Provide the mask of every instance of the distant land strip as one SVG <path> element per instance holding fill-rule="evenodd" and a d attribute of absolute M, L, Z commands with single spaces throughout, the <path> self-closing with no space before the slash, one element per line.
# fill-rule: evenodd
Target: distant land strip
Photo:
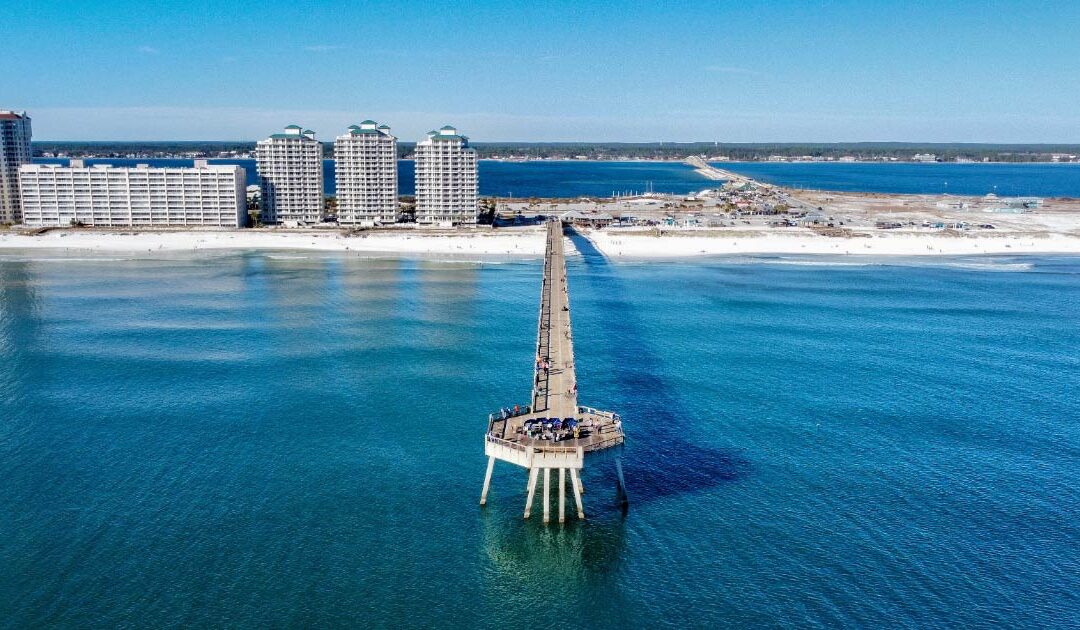
<path fill-rule="evenodd" d="M 789 143 L 655 142 L 651 143 L 523 142 L 471 142 L 481 159 L 533 160 L 538 159 L 625 160 L 683 160 L 692 156 L 700 156 L 710 161 L 763 161 L 790 160 L 861 161 L 984 162 L 1080 162 L 1080 144 L 985 144 L 963 143 Z M 33 141 L 33 157 L 168 158 L 224 158 L 253 157 L 255 141 Z M 412 156 L 415 142 L 398 142 L 399 158 L 406 159 Z M 333 141 L 324 141 L 325 157 L 333 157 Z"/>

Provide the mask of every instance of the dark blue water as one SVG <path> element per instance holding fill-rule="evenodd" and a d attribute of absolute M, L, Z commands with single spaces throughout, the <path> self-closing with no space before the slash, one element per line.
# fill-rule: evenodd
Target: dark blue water
<path fill-rule="evenodd" d="M 42 253 L 0 255 L 0 617 L 4 626 L 149 627 L 407 626 L 434 627 L 850 626 L 1066 627 L 1080 619 L 1080 357 L 1080 258 L 951 259 L 917 266 L 824 264 L 810 259 L 733 259 L 691 264 L 611 264 L 593 254 L 570 262 L 582 402 L 622 412 L 628 435 L 625 459 L 632 506 L 625 520 L 615 508 L 611 463 L 590 462 L 585 473 L 587 521 L 556 528 L 522 520 L 525 473 L 498 465 L 488 508 L 479 509 L 485 413 L 528 395 L 540 266 L 535 262 L 482 265 L 299 254 L 238 253 L 154 259 L 71 259 Z"/>
<path fill-rule="evenodd" d="M 571 197 L 586 196 L 607 197 L 616 194 L 641 193 L 649 190 L 659 193 L 685 194 L 715 185 L 685 164 L 669 162 L 610 162 L 564 161 L 502 162 L 481 160 L 479 170 L 481 194 L 504 197 Z"/>
<path fill-rule="evenodd" d="M 717 165 L 762 181 L 784 186 L 824 190 L 918 194 L 984 195 L 992 192 L 1002 196 L 1080 196 L 1080 164 L 1016 164 L 988 163 L 969 164 L 736 162 Z M 714 181 L 706 180 L 685 164 L 670 162 L 622 162 L 554 161 L 510 162 L 481 160 L 479 164 L 480 192 L 484 196 L 517 197 L 603 197 L 651 190 L 662 193 L 685 194 L 717 185 Z M 192 166 L 192 160 L 174 159 L 91 159 L 88 164 L 103 163 L 125 166 L 148 163 L 159 166 Z M 415 170 L 413 160 L 400 160 L 399 165 L 399 193 L 410 195 L 415 193 Z M 247 171 L 249 184 L 259 184 L 254 160 L 213 160 L 211 162 L 242 165 Z M 324 160 L 325 190 L 330 195 L 336 191 L 334 160 Z M 67 160 L 40 158 L 35 162 L 67 164 Z"/>
<path fill-rule="evenodd" d="M 824 190 L 913 194 L 935 194 L 982 195 L 993 193 L 1002 196 L 1080 197 L 1080 163 L 1037 163 L 1019 164 L 997 163 L 854 163 L 772 162 L 715 163 L 719 167 L 765 182 L 790 187 Z"/>
<path fill-rule="evenodd" d="M 544 161 L 520 162 L 507 162 L 480 160 L 479 165 L 480 195 L 524 198 L 533 197 L 552 197 L 607 196 L 650 190 L 661 193 L 684 194 L 710 186 L 710 182 L 682 163 L 646 162 Z M 86 164 L 110 164 L 120 166 L 133 166 L 142 162 L 158 166 L 191 166 L 194 161 L 182 159 L 88 159 Z M 399 194 L 415 194 L 415 163 L 411 160 L 399 160 Z M 221 159 L 211 163 L 234 164 L 245 167 L 249 184 L 257 185 L 259 180 L 254 159 Z M 327 194 L 334 194 L 336 187 L 334 160 L 324 160 L 325 190 Z M 34 162 L 67 164 L 69 160 L 41 158 Z"/>

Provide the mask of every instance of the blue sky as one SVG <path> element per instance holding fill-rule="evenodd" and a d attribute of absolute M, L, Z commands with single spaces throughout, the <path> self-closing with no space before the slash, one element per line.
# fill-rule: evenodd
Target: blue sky
<path fill-rule="evenodd" d="M 985 1 L 691 2 L 483 1 L 452 3 L 422 2 L 213 1 L 155 2 L 7 0 L 0 25 L 6 60 L 0 78 L 0 107 L 29 110 L 37 139 L 256 139 L 294 122 L 315 129 L 324 140 L 365 117 L 388 123 L 402 140 L 417 139 L 428 129 L 452 122 L 476 141 L 887 141 L 1080 142 L 1080 1 Z"/>

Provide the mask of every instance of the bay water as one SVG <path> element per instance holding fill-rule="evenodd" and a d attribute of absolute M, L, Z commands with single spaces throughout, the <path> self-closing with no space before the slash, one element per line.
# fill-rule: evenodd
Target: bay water
<path fill-rule="evenodd" d="M 904 163 L 872 162 L 852 163 L 830 162 L 728 162 L 715 165 L 764 182 L 787 187 L 853 192 L 872 192 L 902 194 L 933 194 L 1059 197 L 1080 197 L 1080 163 Z"/>
<path fill-rule="evenodd" d="M 952 163 L 930 164 L 898 163 L 720 162 L 717 166 L 775 185 L 823 190 L 909 194 L 933 194 L 1080 197 L 1080 163 L 1041 163 L 1021 164 L 999 163 Z M 574 198 L 582 196 L 605 197 L 650 191 L 680 195 L 718 186 L 723 182 L 707 179 L 682 162 L 628 161 L 539 161 L 519 162 L 480 160 L 479 167 L 480 195 L 517 198 L 542 197 Z M 155 166 L 192 166 L 191 159 L 147 159 L 103 158 L 86 160 L 87 164 L 107 164 L 129 166 L 145 163 Z M 415 163 L 411 160 L 399 160 L 399 194 L 415 194 Z M 248 184 L 259 184 L 255 159 L 221 159 L 211 163 L 235 164 L 246 168 Z M 333 160 L 324 160 L 325 192 L 335 194 L 336 182 Z M 42 158 L 35 162 L 67 164 L 69 160 Z"/>
<path fill-rule="evenodd" d="M 481 195 L 526 199 L 530 197 L 572 197 L 587 196 L 604 197 L 652 191 L 657 193 L 684 194 L 715 185 L 688 166 L 677 162 L 633 161 L 539 161 L 519 162 L 480 160 L 478 164 L 479 190 Z M 86 164 L 107 164 L 130 167 L 140 163 L 154 166 L 189 167 L 194 163 L 189 159 L 102 158 L 85 160 Z M 411 160 L 398 160 L 399 195 L 415 195 L 415 162 Z M 214 159 L 209 162 L 216 164 L 235 164 L 245 168 L 249 185 L 257 185 L 260 181 L 254 159 Z M 336 193 L 335 161 L 327 158 L 324 162 L 324 189 L 327 195 Z M 68 159 L 36 158 L 37 163 L 68 164 Z"/>

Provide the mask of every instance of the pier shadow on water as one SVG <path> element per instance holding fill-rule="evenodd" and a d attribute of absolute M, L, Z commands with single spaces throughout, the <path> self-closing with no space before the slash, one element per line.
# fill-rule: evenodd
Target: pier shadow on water
<path fill-rule="evenodd" d="M 646 341 L 646 334 L 634 307 L 627 297 L 629 293 L 605 255 L 585 236 L 572 228 L 567 228 L 566 233 L 581 256 L 588 273 L 582 275 L 591 286 L 606 320 L 617 322 L 621 338 L 612 347 L 613 361 L 607 366 L 618 386 L 619 400 L 604 401 L 602 407 L 611 404 L 623 417 L 627 440 L 623 461 L 624 475 L 631 503 L 641 503 L 672 496 L 698 492 L 744 478 L 750 474 L 751 462 L 735 449 L 719 449 L 701 445 L 687 439 L 694 429 L 687 424 L 695 417 L 665 379 L 662 362 Z M 612 488 L 615 484 L 614 466 L 601 463 L 589 477 L 603 488 Z"/>

